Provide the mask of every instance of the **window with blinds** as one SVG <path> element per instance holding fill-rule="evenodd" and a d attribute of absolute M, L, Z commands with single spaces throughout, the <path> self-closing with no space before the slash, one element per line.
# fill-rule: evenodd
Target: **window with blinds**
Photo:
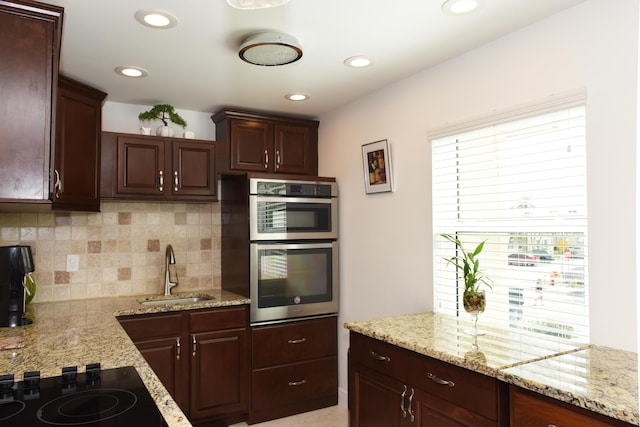
<path fill-rule="evenodd" d="M 444 260 L 457 254 L 455 245 L 441 237 L 441 233 L 451 234 L 461 241 L 465 250 L 472 250 L 482 241 L 487 240 L 479 257 L 480 267 L 493 283 L 492 289 L 485 288 L 487 295 L 486 311 L 479 317 L 479 329 L 484 324 L 516 329 L 531 336 L 553 341 L 583 343 L 589 340 L 588 301 L 585 116 L 584 104 L 574 105 L 532 115 L 520 114 L 514 118 L 458 132 L 452 132 L 432 140 L 433 185 L 434 281 L 434 307 L 437 312 L 469 317 L 462 305 L 463 282 L 453 267 Z"/>

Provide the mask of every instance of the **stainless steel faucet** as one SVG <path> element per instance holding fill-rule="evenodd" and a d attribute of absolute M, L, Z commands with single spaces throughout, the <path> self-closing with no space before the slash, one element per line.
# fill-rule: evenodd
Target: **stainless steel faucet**
<path fill-rule="evenodd" d="M 179 285 L 177 272 L 175 270 L 175 266 L 174 268 L 175 282 L 171 282 L 170 277 L 170 270 L 169 265 L 175 265 L 175 257 L 173 249 L 171 245 L 167 245 L 165 253 L 165 290 L 164 295 L 171 295 L 171 289 Z"/>

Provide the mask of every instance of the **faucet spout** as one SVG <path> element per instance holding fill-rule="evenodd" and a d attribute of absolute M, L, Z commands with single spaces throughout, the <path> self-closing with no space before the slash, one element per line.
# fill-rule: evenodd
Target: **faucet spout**
<path fill-rule="evenodd" d="M 171 295 L 171 289 L 179 285 L 177 272 L 174 271 L 175 279 L 174 283 L 170 279 L 170 265 L 175 265 L 175 257 L 173 249 L 171 245 L 167 245 L 165 253 L 165 288 L 164 295 Z"/>

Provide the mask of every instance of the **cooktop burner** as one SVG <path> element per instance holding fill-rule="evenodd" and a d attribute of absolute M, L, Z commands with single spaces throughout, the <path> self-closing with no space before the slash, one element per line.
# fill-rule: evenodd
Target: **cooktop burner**
<path fill-rule="evenodd" d="M 64 368 L 61 377 L 40 379 L 38 372 L 26 372 L 24 382 L 13 383 L 13 375 L 0 376 L 0 425 L 33 426 L 93 426 L 97 427 L 126 426 L 167 426 L 158 409 L 135 369 L 130 367 L 100 370 L 99 364 L 87 365 L 86 373 L 78 374 L 76 367 Z"/>

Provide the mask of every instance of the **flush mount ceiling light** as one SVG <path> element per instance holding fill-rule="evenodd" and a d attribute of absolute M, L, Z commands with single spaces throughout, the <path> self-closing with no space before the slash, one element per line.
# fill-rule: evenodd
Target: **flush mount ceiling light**
<path fill-rule="evenodd" d="M 242 60 L 255 65 L 268 66 L 276 66 L 288 64 L 299 60 L 303 55 L 302 50 L 296 39 L 291 36 L 280 33 L 269 32 L 252 35 L 245 40 L 240 47 L 239 55 Z"/>
<path fill-rule="evenodd" d="M 144 69 L 139 67 L 133 66 L 118 66 L 114 71 L 118 74 L 122 76 L 134 78 L 142 78 L 147 76 L 148 72 Z"/>
<path fill-rule="evenodd" d="M 175 16 L 168 12 L 156 10 L 141 10 L 135 13 L 135 19 L 143 25 L 154 28 L 163 29 L 171 28 L 176 26 L 178 22 L 177 18 Z"/>
<path fill-rule="evenodd" d="M 476 9 L 478 6 L 478 0 L 447 0 L 442 4 L 441 8 L 444 13 L 451 15 L 459 15 L 469 13 Z"/>
<path fill-rule="evenodd" d="M 344 64 L 350 67 L 357 68 L 361 68 L 366 67 L 372 64 L 372 60 L 370 58 L 363 56 L 352 56 L 354 57 L 347 58 L 344 62 Z"/>
<path fill-rule="evenodd" d="M 307 100 L 311 97 L 309 95 L 301 93 L 290 93 L 292 94 L 287 94 L 285 95 L 285 99 L 292 101 L 302 101 Z"/>
<path fill-rule="evenodd" d="M 228 4 L 235 8 L 242 9 L 254 9 L 275 7 L 280 6 L 288 2 L 290 0 L 227 0 Z"/>

